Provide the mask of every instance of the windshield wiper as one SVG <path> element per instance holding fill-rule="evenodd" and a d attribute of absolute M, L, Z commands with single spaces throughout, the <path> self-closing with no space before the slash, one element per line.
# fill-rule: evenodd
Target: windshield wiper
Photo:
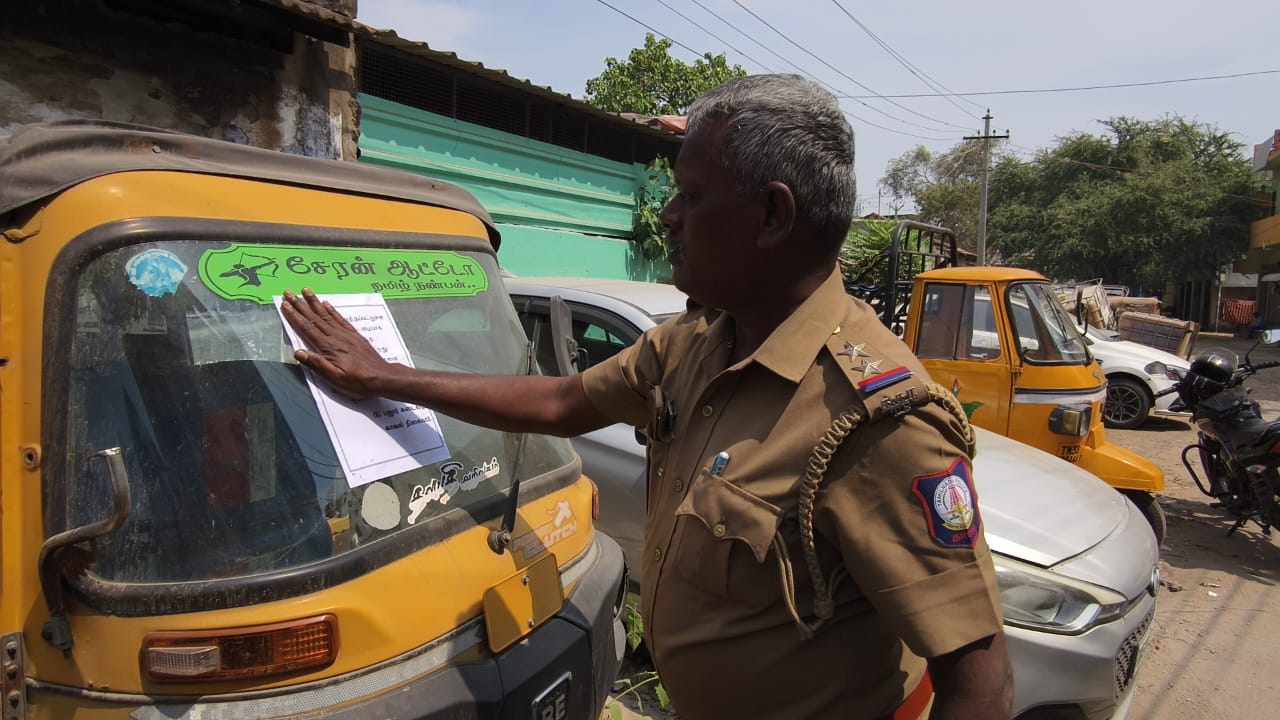
<path fill-rule="evenodd" d="M 488 545 L 495 554 L 501 555 L 510 547 L 516 519 L 516 515 L 519 503 L 518 499 L 520 483 L 519 467 L 526 447 L 528 433 L 520 433 L 517 443 L 516 453 L 512 466 L 511 479 L 508 503 L 501 525 L 496 529 L 490 531 L 488 537 Z M 525 376 L 533 375 L 535 352 L 533 342 L 526 342 L 526 365 Z"/>

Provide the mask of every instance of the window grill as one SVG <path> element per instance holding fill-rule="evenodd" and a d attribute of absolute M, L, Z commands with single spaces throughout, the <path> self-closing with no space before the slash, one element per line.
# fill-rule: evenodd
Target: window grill
<path fill-rule="evenodd" d="M 453 94 L 453 79 L 450 74 L 422 63 L 412 63 L 392 51 L 362 43 L 359 56 L 360 84 L 361 92 L 422 110 L 454 118 Z"/>
<path fill-rule="evenodd" d="M 528 136 L 526 100 L 502 88 L 485 87 L 482 83 L 472 80 L 458 77 L 455 84 L 456 119 L 520 136 Z"/>

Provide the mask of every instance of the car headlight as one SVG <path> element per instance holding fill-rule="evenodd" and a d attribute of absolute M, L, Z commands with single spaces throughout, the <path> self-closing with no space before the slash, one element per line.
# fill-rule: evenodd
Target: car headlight
<path fill-rule="evenodd" d="M 1168 366 L 1164 363 L 1160 361 L 1155 361 L 1148 364 L 1144 367 L 1144 371 L 1149 375 L 1156 376 L 1165 376 L 1168 371 Z"/>
<path fill-rule="evenodd" d="M 1082 634 L 1092 628 L 1115 620 L 1123 614 L 1128 604 L 1124 596 L 1112 590 L 1071 578 L 1002 556 L 994 555 L 994 560 L 1000 596 L 1006 624 L 1038 631 L 1068 635 Z"/>

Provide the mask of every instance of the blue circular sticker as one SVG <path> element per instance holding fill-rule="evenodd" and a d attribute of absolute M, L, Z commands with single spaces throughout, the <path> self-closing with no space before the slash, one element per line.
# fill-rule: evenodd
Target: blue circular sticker
<path fill-rule="evenodd" d="M 148 249 L 134 256 L 127 262 L 125 269 L 130 282 L 149 296 L 156 297 L 175 293 L 187 270 L 187 266 L 173 253 L 159 249 Z"/>

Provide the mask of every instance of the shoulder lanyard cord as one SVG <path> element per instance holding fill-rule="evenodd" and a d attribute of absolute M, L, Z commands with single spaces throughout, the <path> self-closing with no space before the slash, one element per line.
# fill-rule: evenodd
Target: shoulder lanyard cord
<path fill-rule="evenodd" d="M 795 577 L 789 554 L 780 532 L 774 535 L 773 544 L 778 562 L 784 598 L 788 609 L 803 639 L 811 639 L 819 628 L 833 615 L 835 590 L 849 574 L 842 563 L 832 572 L 829 578 L 824 577 L 817 555 L 813 524 L 814 500 L 832 458 L 849 434 L 868 418 L 860 404 L 851 406 L 835 419 L 814 448 L 809 459 L 800 489 L 798 516 L 803 553 L 814 591 L 814 623 L 806 622 L 800 615 L 797 607 Z M 976 438 L 962 406 L 951 392 L 936 382 L 924 381 L 927 397 L 920 400 L 919 405 L 933 400 L 951 413 L 962 425 L 967 452 L 971 458 L 976 450 Z M 881 415 L 872 415 L 873 420 Z"/>

